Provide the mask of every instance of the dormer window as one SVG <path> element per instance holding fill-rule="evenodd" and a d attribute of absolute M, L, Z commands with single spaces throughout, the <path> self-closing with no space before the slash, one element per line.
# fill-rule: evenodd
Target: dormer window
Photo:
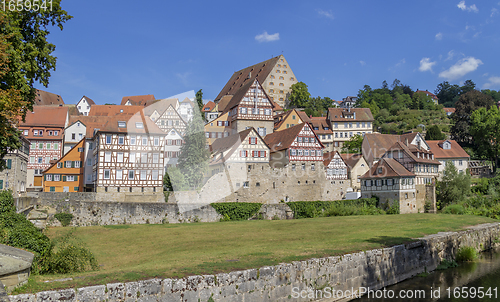
<path fill-rule="evenodd" d="M 121 128 L 125 128 L 126 126 L 126 122 L 124 121 L 118 121 L 118 127 Z"/>
<path fill-rule="evenodd" d="M 382 169 L 380 166 L 378 169 L 378 172 L 376 173 L 381 174 L 382 173 Z"/>
<path fill-rule="evenodd" d="M 143 129 L 144 127 L 143 123 L 141 122 L 136 122 L 136 128 L 139 129 Z"/>

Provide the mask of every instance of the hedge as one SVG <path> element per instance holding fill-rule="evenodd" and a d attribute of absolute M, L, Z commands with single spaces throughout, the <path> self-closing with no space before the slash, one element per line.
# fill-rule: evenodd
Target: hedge
<path fill-rule="evenodd" d="M 217 212 L 219 214 L 223 216 L 223 220 L 247 220 L 252 217 L 259 212 L 262 205 L 261 203 L 234 202 L 222 202 L 220 203 L 211 203 L 211 205 Z"/>
<path fill-rule="evenodd" d="M 303 201 L 289 202 L 286 204 L 290 207 L 294 214 L 294 219 L 303 218 L 311 218 L 321 216 L 326 211 L 333 207 L 363 207 L 374 208 L 379 206 L 379 200 L 375 197 L 370 198 L 351 200 L 324 201 Z"/>

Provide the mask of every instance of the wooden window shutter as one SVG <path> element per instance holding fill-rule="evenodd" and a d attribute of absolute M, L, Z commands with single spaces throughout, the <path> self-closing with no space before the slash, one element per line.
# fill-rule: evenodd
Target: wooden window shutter
<path fill-rule="evenodd" d="M 249 144 L 253 143 L 252 142 L 251 137 L 249 137 Z"/>
<path fill-rule="evenodd" d="M 63 183 L 64 182 L 66 182 L 66 176 L 62 176 Z"/>
<path fill-rule="evenodd" d="M 8 159 L 7 162 L 7 169 L 11 169 L 12 163 L 12 159 Z"/>
<path fill-rule="evenodd" d="M 77 174 L 74 178 L 74 181 L 78 181 L 78 175 Z"/>
<path fill-rule="evenodd" d="M 46 173 L 44 176 L 44 181 L 46 181 Z"/>
<path fill-rule="evenodd" d="M 75 166 L 75 161 L 71 161 L 71 168 L 74 168 Z"/>
<path fill-rule="evenodd" d="M 266 157 L 266 152 L 268 151 L 263 151 L 264 153 L 263 157 Z"/>

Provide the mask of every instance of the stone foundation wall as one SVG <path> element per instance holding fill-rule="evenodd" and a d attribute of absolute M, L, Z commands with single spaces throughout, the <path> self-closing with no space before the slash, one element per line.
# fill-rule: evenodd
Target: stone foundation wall
<path fill-rule="evenodd" d="M 472 246 L 479 250 L 489 249 L 495 245 L 500 235 L 500 228 L 498 223 L 477 226 L 461 232 L 450 232 L 427 236 L 415 242 L 403 245 L 334 257 L 330 257 L 297 262 L 215 275 L 193 276 L 180 279 L 156 279 L 134 282 L 118 283 L 80 288 L 10 296 L 10 302 L 81 301 L 106 301 L 110 302 L 127 301 L 171 301 L 206 302 L 211 296 L 214 301 L 309 301 L 316 299 L 308 298 L 295 298 L 303 289 L 308 294 L 318 290 L 317 294 L 327 287 L 344 291 L 366 287 L 375 290 L 394 284 L 423 272 L 434 270 L 442 259 L 453 259 L 458 249 L 463 246 Z M 349 299 L 332 299 L 331 301 L 346 301 Z"/>
<path fill-rule="evenodd" d="M 210 204 L 182 203 L 149 203 L 143 202 L 139 203 L 135 202 L 97 202 L 66 200 L 58 200 L 54 201 L 40 200 L 36 207 L 36 211 L 42 211 L 48 215 L 46 224 L 52 226 L 60 226 L 59 221 L 54 218 L 54 214 L 62 212 L 71 213 L 74 217 L 69 225 L 74 226 L 113 225 L 122 224 L 147 224 L 202 222 L 215 222 L 219 221 L 221 217 Z M 264 219 L 289 219 L 293 218 L 293 213 L 289 207 L 285 204 L 276 204 L 274 205 L 263 205 L 260 212 Z"/>

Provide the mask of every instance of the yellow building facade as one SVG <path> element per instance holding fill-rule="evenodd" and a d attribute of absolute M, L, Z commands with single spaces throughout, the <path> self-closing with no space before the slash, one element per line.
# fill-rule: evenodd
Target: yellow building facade
<path fill-rule="evenodd" d="M 85 139 L 83 139 L 79 142 L 61 158 L 55 163 L 50 166 L 47 170 L 43 172 L 43 192 L 83 192 L 84 155 L 84 143 Z"/>

